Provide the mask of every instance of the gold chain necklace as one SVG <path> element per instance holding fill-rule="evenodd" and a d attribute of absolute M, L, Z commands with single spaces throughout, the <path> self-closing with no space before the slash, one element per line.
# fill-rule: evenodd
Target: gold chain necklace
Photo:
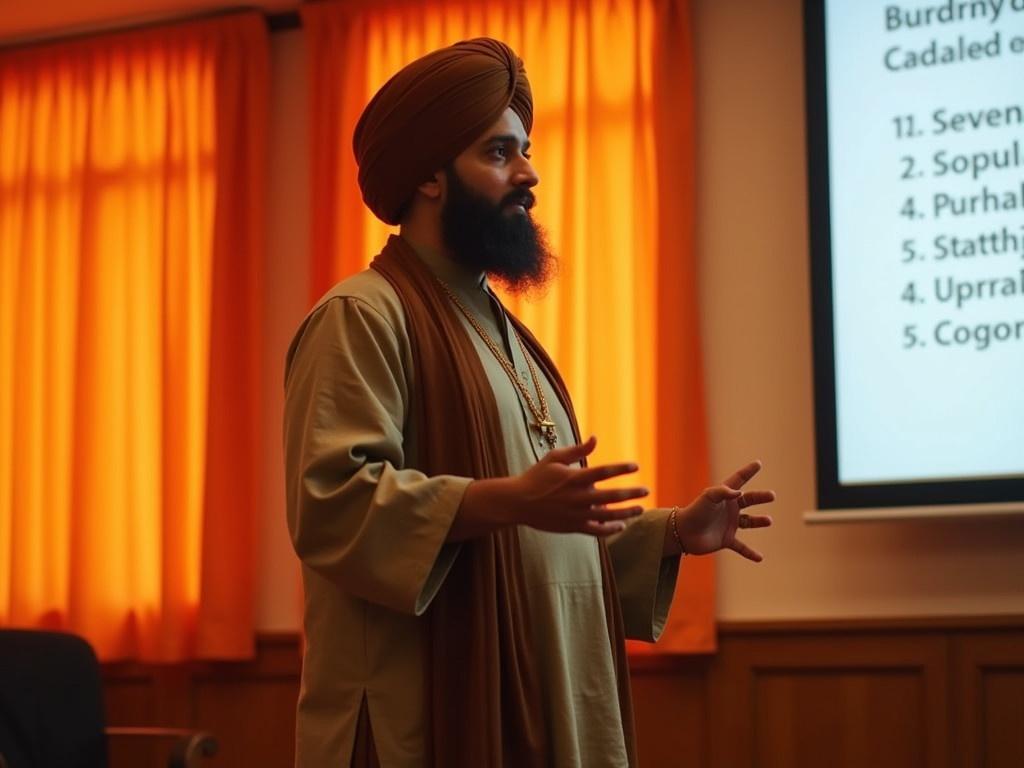
<path fill-rule="evenodd" d="M 555 430 L 555 423 L 551 420 L 547 400 L 530 356 L 527 352 L 519 335 L 513 327 L 513 334 L 526 361 L 540 402 L 538 407 L 525 383 L 519 377 L 512 362 L 506 357 L 473 315 L 444 282 L 438 279 L 439 283 L 452 302 L 461 312 L 484 342 L 523 397 L 534 418 L 534 427 L 540 432 L 540 436 L 551 450 L 557 446 L 557 436 Z"/>

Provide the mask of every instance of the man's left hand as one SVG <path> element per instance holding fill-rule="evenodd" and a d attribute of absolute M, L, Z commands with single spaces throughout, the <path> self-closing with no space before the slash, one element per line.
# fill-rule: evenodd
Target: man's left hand
<path fill-rule="evenodd" d="M 737 530 L 768 527 L 772 525 L 772 518 L 767 515 L 755 515 L 746 511 L 749 507 L 774 502 L 775 492 L 762 490 L 742 491 L 743 486 L 759 472 L 763 465 L 758 461 L 754 461 L 741 468 L 719 485 L 708 488 L 688 506 L 678 508 L 675 521 L 676 530 L 685 552 L 691 554 L 705 554 L 728 548 L 755 562 L 764 560 L 761 554 L 736 537 Z M 674 538 L 670 529 L 666 534 L 666 542 Z"/>

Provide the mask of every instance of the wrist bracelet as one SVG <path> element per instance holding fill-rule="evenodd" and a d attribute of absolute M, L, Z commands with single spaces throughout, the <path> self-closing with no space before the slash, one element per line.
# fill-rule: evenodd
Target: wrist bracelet
<path fill-rule="evenodd" d="M 672 509 L 669 518 L 669 523 L 673 537 L 679 547 L 681 555 L 686 553 L 686 552 L 677 529 L 676 520 L 677 513 L 679 508 L 677 506 Z"/>

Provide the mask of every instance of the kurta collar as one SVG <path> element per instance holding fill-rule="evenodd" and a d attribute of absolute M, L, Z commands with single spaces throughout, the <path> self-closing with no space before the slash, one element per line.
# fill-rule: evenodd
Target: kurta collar
<path fill-rule="evenodd" d="M 488 292 L 488 283 L 485 272 L 470 270 L 456 263 L 438 251 L 422 246 L 405 238 L 405 241 L 436 276 L 458 295 L 475 297 Z"/>

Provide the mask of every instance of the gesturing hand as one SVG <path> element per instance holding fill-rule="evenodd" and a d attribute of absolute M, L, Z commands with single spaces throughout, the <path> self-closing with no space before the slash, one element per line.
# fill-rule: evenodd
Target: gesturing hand
<path fill-rule="evenodd" d="M 747 507 L 773 502 L 776 495 L 771 491 L 741 491 L 742 487 L 759 472 L 762 466 L 758 460 L 745 466 L 726 479 L 722 485 L 710 487 L 689 505 L 677 512 L 676 525 L 684 550 L 692 554 L 704 554 L 723 549 L 730 549 L 755 562 L 760 562 L 764 556 L 736 538 L 737 528 L 762 528 L 772 525 L 772 517 L 765 515 L 752 515 L 743 511 Z"/>
<path fill-rule="evenodd" d="M 612 464 L 584 468 L 571 466 L 592 453 L 596 445 L 596 438 L 592 437 L 584 443 L 550 451 L 537 463 L 513 480 L 518 522 L 538 529 L 556 532 L 581 532 L 603 537 L 623 530 L 626 520 L 642 513 L 642 506 L 611 508 L 607 505 L 648 496 L 647 488 L 598 489 L 594 484 L 608 479 L 636 472 L 639 467 L 631 463 Z"/>

